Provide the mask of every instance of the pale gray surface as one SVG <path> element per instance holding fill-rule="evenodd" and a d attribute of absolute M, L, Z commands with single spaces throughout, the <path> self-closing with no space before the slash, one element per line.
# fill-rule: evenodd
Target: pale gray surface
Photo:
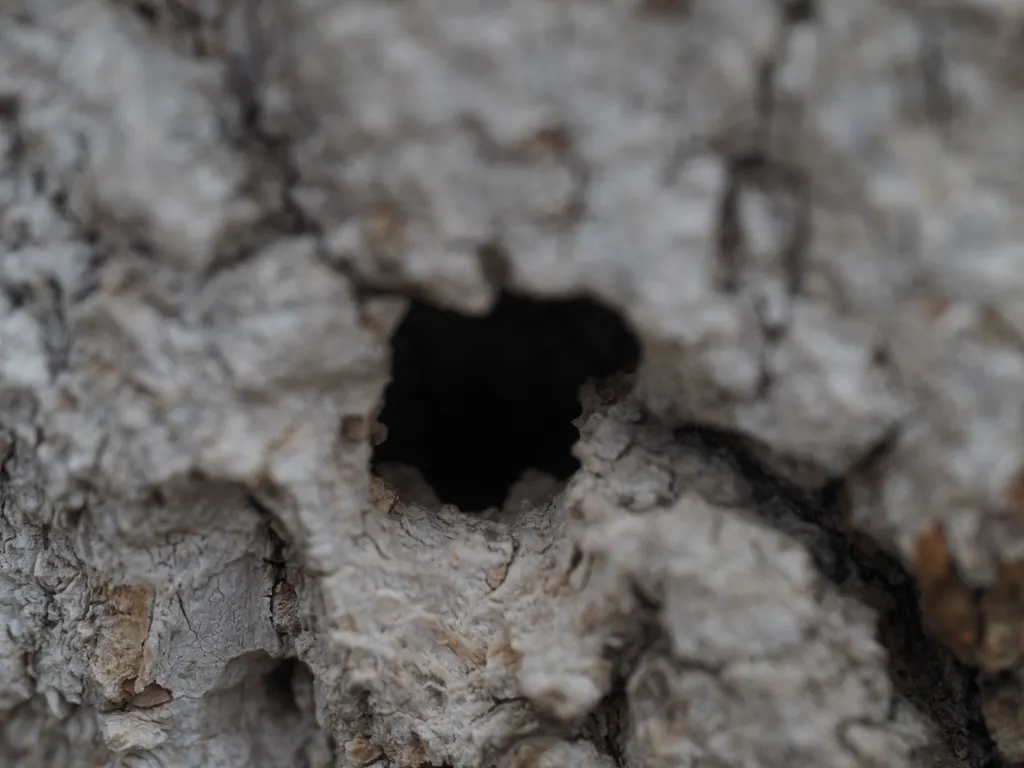
<path fill-rule="evenodd" d="M 1016 678 L 1024 603 L 1012 566 L 1024 557 L 1024 457 L 1020 409 L 1024 384 L 1024 103 L 1021 96 L 1023 9 L 1015 0 L 818 0 L 808 21 L 781 0 L 435 0 L 431 2 L 0 0 L 0 765 L 47 766 L 688 766 L 996 766 L 981 711 L 1010 758 L 1024 757 Z M 587 396 L 580 471 L 555 498 L 473 518 L 370 479 L 368 436 L 388 374 L 388 339 L 412 290 L 442 305 L 483 313 L 503 286 L 541 297 L 584 291 L 613 305 L 640 336 L 645 352 L 635 389 Z M 979 705 L 970 673 L 919 630 L 904 566 L 923 572 L 922 535 L 942 524 L 955 566 L 948 577 L 983 635 L 955 648 L 965 660 L 1007 675 Z M 845 477 L 850 520 L 873 544 L 817 508 L 817 492 Z M 752 449 L 694 430 L 686 440 L 671 428 L 693 421 L 754 439 Z M 944 630 L 946 571 L 923 609 Z M 502 287 L 479 254 L 503 253 L 507 275 Z M 400 467 L 389 482 L 416 485 Z"/>

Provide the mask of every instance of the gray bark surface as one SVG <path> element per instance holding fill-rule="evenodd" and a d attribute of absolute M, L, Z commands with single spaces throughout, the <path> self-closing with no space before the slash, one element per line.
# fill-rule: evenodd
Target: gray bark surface
<path fill-rule="evenodd" d="M 1024 218 L 1023 6 L 1013 0 L 351 0 L 0 0 L 0 766 L 83 768 L 585 767 L 606 768 L 1004 768 L 1024 759 Z M 616 311 L 639 339 L 640 368 L 582 387 L 578 470 L 565 483 L 527 472 L 502 507 L 476 514 L 442 503 L 412 465 L 370 466 L 396 331 L 411 300 L 484 316 L 504 291 L 538 299 L 585 295 Z"/>

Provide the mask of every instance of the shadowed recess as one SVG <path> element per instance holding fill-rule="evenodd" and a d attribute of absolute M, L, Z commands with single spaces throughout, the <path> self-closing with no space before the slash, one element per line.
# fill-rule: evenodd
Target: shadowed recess
<path fill-rule="evenodd" d="M 565 480 L 580 466 L 570 451 L 579 434 L 571 422 L 581 414 L 577 391 L 585 381 L 635 369 L 639 356 L 639 343 L 617 314 L 592 300 L 581 298 L 541 301 L 504 293 L 488 315 L 475 318 L 414 301 L 392 339 L 392 378 L 379 419 L 388 429 L 388 437 L 374 451 L 374 467 L 386 462 L 415 466 L 443 502 L 455 504 L 465 511 L 478 511 L 503 503 L 511 485 L 530 467 Z"/>

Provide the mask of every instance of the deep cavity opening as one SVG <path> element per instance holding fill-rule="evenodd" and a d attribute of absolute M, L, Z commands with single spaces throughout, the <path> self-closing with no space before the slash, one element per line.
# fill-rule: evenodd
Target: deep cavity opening
<path fill-rule="evenodd" d="M 580 466 L 570 452 L 579 435 L 572 421 L 580 415 L 579 388 L 588 380 L 636 369 L 640 344 L 617 313 L 589 299 L 534 300 L 504 292 L 489 315 L 473 317 L 414 301 L 392 338 L 392 377 L 379 420 L 387 429 L 386 439 L 375 448 L 373 463 L 376 472 L 385 464 L 416 468 L 441 502 L 456 505 L 465 511 L 480 511 L 503 503 L 511 487 L 530 468 L 564 481 Z"/>

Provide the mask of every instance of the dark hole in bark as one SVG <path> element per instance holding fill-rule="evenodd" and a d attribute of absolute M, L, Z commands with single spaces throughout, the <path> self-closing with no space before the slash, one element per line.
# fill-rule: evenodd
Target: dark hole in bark
<path fill-rule="evenodd" d="M 295 658 L 285 658 L 273 667 L 269 672 L 264 675 L 263 680 L 269 698 L 278 703 L 283 711 L 290 712 L 299 712 L 299 706 L 295 696 L 294 681 L 296 674 L 305 667 L 304 663 Z"/>
<path fill-rule="evenodd" d="M 611 310 L 589 299 L 533 300 L 505 292 L 488 315 L 475 318 L 414 301 L 393 337 L 392 381 L 385 393 L 385 404 L 379 419 L 388 429 L 387 439 L 374 450 L 374 467 L 386 462 L 410 465 L 418 469 L 442 502 L 453 504 L 468 512 L 502 505 L 511 485 L 530 467 L 564 481 L 579 467 L 570 451 L 579 434 L 571 421 L 580 415 L 579 388 L 587 380 L 634 369 L 639 359 L 639 344 L 622 319 Z"/>

